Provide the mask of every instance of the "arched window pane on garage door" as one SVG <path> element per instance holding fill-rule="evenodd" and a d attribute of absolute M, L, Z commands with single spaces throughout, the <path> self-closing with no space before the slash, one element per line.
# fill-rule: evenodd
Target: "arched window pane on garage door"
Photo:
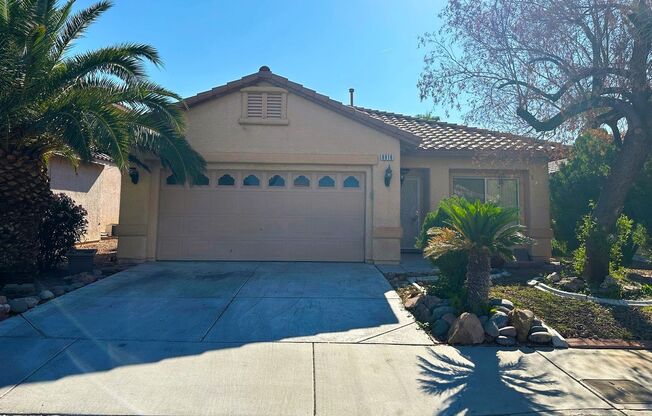
<path fill-rule="evenodd" d="M 344 180 L 343 184 L 344 188 L 359 188 L 360 186 L 359 180 L 355 177 L 353 176 L 349 176 Z"/>
<path fill-rule="evenodd" d="M 326 188 L 335 187 L 335 180 L 330 176 L 324 176 L 319 179 L 319 180 L 318 184 L 320 188 Z"/>
<path fill-rule="evenodd" d="M 209 184 L 209 179 L 207 176 L 200 174 L 198 177 L 193 180 L 193 185 L 198 186 L 208 186 Z"/>
<path fill-rule="evenodd" d="M 251 175 L 246 176 L 243 181 L 243 185 L 246 186 L 251 186 L 255 187 L 260 186 L 260 182 L 259 178 L 255 175 L 251 174 Z"/>
<path fill-rule="evenodd" d="M 170 175 L 166 178 L 166 184 L 169 185 L 178 185 L 179 183 L 178 179 L 177 178 L 174 174 Z"/>
<path fill-rule="evenodd" d="M 269 187 L 284 187 L 285 185 L 285 180 L 282 176 L 278 175 L 274 175 L 269 179 L 268 184 Z"/>
<path fill-rule="evenodd" d="M 235 184 L 235 178 L 232 176 L 228 174 L 223 174 L 218 180 L 218 186 L 234 186 Z"/>
<path fill-rule="evenodd" d="M 310 179 L 303 175 L 300 175 L 295 178 L 293 183 L 295 187 L 309 187 L 310 185 Z"/>

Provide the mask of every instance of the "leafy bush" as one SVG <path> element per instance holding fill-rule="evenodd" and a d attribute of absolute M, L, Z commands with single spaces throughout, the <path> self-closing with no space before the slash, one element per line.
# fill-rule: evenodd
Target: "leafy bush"
<path fill-rule="evenodd" d="M 602 131 L 594 130 L 577 138 L 573 147 L 573 154 L 550 179 L 551 207 L 552 226 L 558 245 L 554 247 L 556 255 L 564 255 L 580 247 L 581 243 L 576 232 L 577 224 L 583 222 L 583 217 L 590 213 L 590 201 L 596 201 L 618 151 L 618 149 Z M 652 230 L 652 206 L 649 202 L 652 198 L 652 158 L 646 164 L 644 170 L 638 177 L 627 197 L 623 210 L 624 215 Z"/>
<path fill-rule="evenodd" d="M 75 205 L 74 201 L 68 196 L 64 194 L 52 195 L 52 201 L 40 225 L 39 234 L 39 246 L 38 265 L 41 270 L 45 270 L 50 269 L 61 263 L 67 253 L 81 237 L 86 231 L 88 222 L 86 221 L 87 212 L 81 205 Z"/>
<path fill-rule="evenodd" d="M 610 261 L 610 272 L 617 272 L 625 266 L 630 265 L 638 248 L 646 244 L 648 237 L 646 228 L 640 224 L 636 224 L 624 214 L 621 214 L 616 223 L 616 228 L 615 232 L 607 235 L 603 235 L 599 232 L 593 215 L 590 213 L 583 217 L 582 222 L 578 225 L 577 234 L 580 245 L 573 253 L 573 266 L 576 272 L 581 275 L 584 270 L 584 265 L 586 258 L 585 245 L 586 241 L 590 238 L 596 239 L 599 243 L 609 245 Z"/>

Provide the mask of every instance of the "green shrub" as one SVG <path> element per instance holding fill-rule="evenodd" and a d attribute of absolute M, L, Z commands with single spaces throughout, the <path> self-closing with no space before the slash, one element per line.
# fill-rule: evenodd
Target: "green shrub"
<path fill-rule="evenodd" d="M 557 241 L 566 245 L 566 254 L 578 248 L 581 244 L 576 233 L 576 227 L 590 211 L 590 202 L 598 199 L 603 185 L 618 152 L 618 148 L 611 142 L 610 138 L 597 131 L 579 136 L 573 147 L 573 153 L 566 163 L 562 164 L 559 171 L 550 176 L 550 192 L 551 202 L 550 206 L 553 232 Z M 623 209 L 623 213 L 644 227 L 652 230 L 652 157 L 646 163 L 644 169 L 638 176 L 626 199 Z M 626 264 L 629 253 L 623 253 L 623 260 Z M 563 255 L 565 250 L 558 250 L 555 255 Z M 563 248 L 560 244 L 557 248 Z"/>
<path fill-rule="evenodd" d="M 439 278 L 433 287 L 439 296 L 451 299 L 466 299 L 465 284 L 468 260 L 468 253 L 461 251 L 446 254 L 437 259 L 430 261 L 440 270 Z M 426 246 L 428 242 L 428 237 L 427 232 L 430 228 L 447 226 L 446 221 L 450 220 L 447 214 L 439 207 L 437 209 L 428 213 L 425 218 L 415 246 L 418 249 L 423 250 Z M 453 197 L 449 199 L 458 199 L 458 197 Z"/>
<path fill-rule="evenodd" d="M 71 198 L 64 194 L 52 195 L 51 203 L 40 225 L 39 234 L 39 246 L 38 265 L 41 270 L 51 269 L 63 261 L 65 255 L 81 237 L 86 232 L 87 222 L 86 218 L 87 212 L 83 207 L 75 204 Z"/>
<path fill-rule="evenodd" d="M 593 215 L 590 213 L 584 216 L 580 224 L 578 225 L 577 234 L 580 245 L 573 253 L 573 267 L 580 276 L 583 272 L 586 257 L 585 244 L 589 238 L 593 238 L 601 244 L 605 244 L 609 246 L 610 259 L 610 271 L 617 274 L 623 267 L 631 264 L 634 256 L 639 247 L 645 246 L 648 238 L 647 231 L 643 225 L 633 223 L 635 222 L 623 214 L 617 219 L 615 232 L 604 236 L 598 229 Z"/>

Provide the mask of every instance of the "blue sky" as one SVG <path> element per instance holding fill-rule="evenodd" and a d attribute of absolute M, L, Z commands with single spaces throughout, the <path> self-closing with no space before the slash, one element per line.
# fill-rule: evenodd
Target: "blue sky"
<path fill-rule="evenodd" d="M 423 113 L 433 109 L 431 102 L 421 102 L 416 85 L 422 68 L 424 50 L 418 48 L 418 36 L 439 27 L 437 16 L 444 0 L 323 0 L 319 1 L 307 0 L 188 0 L 183 2 L 167 0 L 114 0 L 114 6 L 87 32 L 87 37 L 78 44 L 81 49 L 98 47 L 117 42 L 130 41 L 149 43 L 158 49 L 165 63 L 162 69 L 152 69 L 151 75 L 154 80 L 186 97 L 257 71 L 261 65 L 268 65 L 272 71 L 342 102 L 348 102 L 348 87 L 356 88 L 356 105 L 408 114 Z M 78 9 L 92 4 L 94 0 L 77 0 Z M 460 115 L 453 113 L 446 120 L 459 123 Z M 435 114 L 444 115 L 442 109 L 435 109 Z"/>

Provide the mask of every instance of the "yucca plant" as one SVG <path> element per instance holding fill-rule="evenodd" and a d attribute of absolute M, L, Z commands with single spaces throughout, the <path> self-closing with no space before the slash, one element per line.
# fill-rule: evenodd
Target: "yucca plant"
<path fill-rule="evenodd" d="M 147 62 L 159 66 L 162 61 L 154 47 L 142 44 L 123 44 L 76 54 L 72 53 L 74 43 L 112 4 L 107 1 L 101 1 L 79 12 L 73 13 L 74 0 L 59 5 L 56 0 L 0 0 L 0 270 L 33 270 L 36 258 L 38 226 L 51 196 L 46 168 L 47 158 L 54 153 L 68 157 L 73 162 L 92 159 L 94 152 L 102 152 L 111 156 L 119 168 L 125 171 L 133 164 L 141 166 L 142 155 L 153 154 L 182 181 L 197 176 L 206 164 L 201 156 L 193 150 L 183 136 L 184 125 L 178 95 L 149 81 L 145 69 Z"/>
<path fill-rule="evenodd" d="M 480 201 L 470 202 L 462 198 L 456 198 L 442 202 L 440 207 L 449 217 L 444 227 L 433 227 L 428 232 L 429 238 L 428 243 L 424 251 L 425 256 L 436 259 L 447 253 L 458 251 L 464 251 L 468 252 L 467 281 L 467 306 L 472 310 L 477 312 L 482 310 L 488 302 L 490 285 L 491 256 L 495 254 L 499 255 L 506 259 L 513 259 L 513 247 L 530 243 L 530 239 L 523 234 L 523 226 L 518 225 L 518 209 L 502 208 L 492 203 L 484 203 Z"/>

